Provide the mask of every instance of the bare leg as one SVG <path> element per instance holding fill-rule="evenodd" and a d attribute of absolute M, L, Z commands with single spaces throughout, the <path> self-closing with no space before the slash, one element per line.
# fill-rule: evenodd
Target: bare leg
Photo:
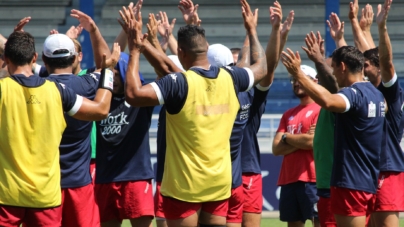
<path fill-rule="evenodd" d="M 373 214 L 372 212 L 372 217 L 371 221 L 373 225 L 373 226 L 382 227 L 395 227 L 399 226 L 399 213 L 397 212 L 374 212 Z"/>
<path fill-rule="evenodd" d="M 226 225 L 226 217 L 215 215 L 202 211 L 200 213 L 199 223 L 207 225 Z"/>
<path fill-rule="evenodd" d="M 160 219 L 156 219 L 156 221 L 157 227 L 168 227 L 167 224 L 166 220 Z"/>
<path fill-rule="evenodd" d="M 245 227 L 256 227 L 261 225 L 261 214 L 253 213 L 249 213 L 245 212 L 243 213 L 243 217 L 242 226 Z"/>
<path fill-rule="evenodd" d="M 152 219 L 154 219 L 150 216 L 142 216 L 142 217 L 131 219 L 130 220 L 132 227 L 148 227 L 152 226 Z"/>
<path fill-rule="evenodd" d="M 101 227 L 121 227 L 121 222 L 120 222 L 117 220 L 112 220 L 105 222 L 101 222 Z"/>
<path fill-rule="evenodd" d="M 334 215 L 337 223 L 337 226 L 348 227 L 364 227 L 366 222 L 366 216 L 348 216 Z"/>
<path fill-rule="evenodd" d="M 198 226 L 199 212 L 197 212 L 185 218 L 181 219 L 172 220 L 168 219 L 166 220 L 167 224 L 168 227 L 196 227 Z"/>
<path fill-rule="evenodd" d="M 288 222 L 288 227 L 304 227 L 305 225 L 303 222 L 299 221 L 295 222 Z"/>

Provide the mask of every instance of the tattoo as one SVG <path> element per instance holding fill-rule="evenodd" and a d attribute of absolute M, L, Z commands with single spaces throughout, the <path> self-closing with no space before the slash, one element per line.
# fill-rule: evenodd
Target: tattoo
<path fill-rule="evenodd" d="M 252 71 L 254 72 L 256 84 L 257 83 L 267 74 L 267 72 L 266 57 L 265 52 L 258 39 L 258 37 L 256 33 L 254 34 L 249 34 L 250 48 L 250 60 Z"/>
<path fill-rule="evenodd" d="M 335 77 L 334 76 L 332 72 L 332 70 L 327 64 L 324 59 L 324 61 L 320 62 L 316 62 L 315 65 L 318 75 L 318 79 L 320 84 L 331 93 L 333 94 L 338 92 L 339 88 Z"/>
<path fill-rule="evenodd" d="M 237 66 L 240 67 L 246 67 L 250 66 L 250 50 L 249 37 L 246 37 L 246 39 L 242 48 L 239 54 L 237 62 Z"/>

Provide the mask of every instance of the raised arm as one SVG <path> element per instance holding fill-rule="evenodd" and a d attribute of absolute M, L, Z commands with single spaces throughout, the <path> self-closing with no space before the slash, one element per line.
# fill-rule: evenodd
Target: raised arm
<path fill-rule="evenodd" d="M 160 45 L 157 35 L 158 31 L 158 23 L 154 15 L 154 14 L 151 13 L 150 12 L 148 20 L 149 19 L 147 26 L 148 34 L 147 38 L 151 45 L 159 51 L 159 52 L 164 53 L 164 52 L 161 46 Z"/>
<path fill-rule="evenodd" d="M 379 61 L 382 80 L 384 83 L 391 81 L 395 73 L 393 62 L 393 58 L 392 47 L 389 36 L 387 30 L 387 26 L 386 26 L 388 14 L 393 0 L 385 0 L 383 7 L 379 3 L 378 8 L 376 22 L 377 20 L 379 35 Z"/>
<path fill-rule="evenodd" d="M 250 60 L 251 66 L 246 68 L 250 68 L 254 75 L 254 84 L 258 83 L 266 76 L 267 72 L 267 66 L 265 53 L 258 39 L 257 30 L 256 32 L 258 13 L 258 9 L 256 9 L 254 15 L 252 12 L 249 5 L 246 0 L 241 0 L 242 9 L 242 13 L 244 21 L 244 25 L 247 31 L 247 34 L 249 38 L 250 46 Z"/>
<path fill-rule="evenodd" d="M 75 18 L 79 21 L 81 26 L 88 32 L 89 32 L 92 45 L 93 53 L 96 66 L 96 68 L 101 68 L 100 62 L 101 63 L 102 62 L 102 58 L 103 54 L 106 54 L 106 57 L 109 58 L 111 54 L 110 50 L 100 31 L 95 23 L 92 18 L 87 15 L 84 13 L 78 10 L 73 9 L 72 11 L 71 9 L 71 16 Z"/>
<path fill-rule="evenodd" d="M 181 0 L 179 3 L 178 7 L 183 15 L 184 20 L 187 25 L 195 25 L 200 26 L 201 22 L 202 22 L 200 19 L 197 11 L 198 11 L 199 6 L 198 4 L 194 5 L 195 4 L 191 1 L 193 0 Z"/>
<path fill-rule="evenodd" d="M 373 22 L 374 15 L 372 6 L 368 4 L 362 10 L 362 12 L 359 24 L 360 24 L 361 29 L 369 47 L 371 49 L 376 47 L 373 39 L 371 33 L 371 26 Z"/>
<path fill-rule="evenodd" d="M 284 23 L 281 24 L 280 29 L 280 37 L 281 41 L 280 42 L 280 46 L 279 55 L 281 54 L 286 44 L 288 36 L 288 34 L 292 26 L 294 19 L 294 14 L 295 16 L 294 10 L 293 10 L 289 12 L 288 16 L 284 22 Z M 278 62 L 279 64 L 279 61 Z"/>
<path fill-rule="evenodd" d="M 346 103 L 344 99 L 340 95 L 336 94 L 331 94 L 328 90 L 321 86 L 316 83 L 304 74 L 300 68 L 301 60 L 299 53 L 294 54 L 288 47 L 287 52 L 283 52 L 281 58 L 283 63 L 290 74 L 299 82 L 301 86 L 310 97 L 319 105 L 325 109 L 333 112 L 342 113 L 346 111 Z"/>
<path fill-rule="evenodd" d="M 276 69 L 280 56 L 280 28 L 282 20 L 282 9 L 280 3 L 277 1 L 275 1 L 274 6 L 269 8 L 270 16 L 270 22 L 272 25 L 272 29 L 269 40 L 267 45 L 266 52 L 267 73 L 265 77 L 259 82 L 260 86 L 267 87 L 271 85 L 273 81 L 275 69 Z"/>
<path fill-rule="evenodd" d="M 157 18 L 159 19 L 160 23 L 158 27 L 159 35 L 165 39 L 166 39 L 168 47 L 170 50 L 172 54 L 176 55 L 178 54 L 177 49 L 178 44 L 177 41 L 172 33 L 173 30 L 176 22 L 176 21 L 175 17 L 170 24 L 168 20 L 168 16 L 167 16 L 166 12 L 162 12 L 160 11 L 158 15 L 157 13 Z"/>
<path fill-rule="evenodd" d="M 362 52 L 366 51 L 366 50 L 370 49 L 369 45 L 360 26 L 360 24 L 358 20 L 358 8 L 359 10 L 358 0 L 354 0 L 354 2 L 350 2 L 350 10 L 348 16 L 350 20 L 351 23 L 355 46 Z"/>
<path fill-rule="evenodd" d="M 312 32 L 306 36 L 305 42 L 307 47 L 301 47 L 306 53 L 309 59 L 314 62 L 316 67 L 319 84 L 325 88 L 331 93 L 335 93 L 339 91 L 338 85 L 336 79 L 333 75 L 332 69 L 326 62 L 321 50 L 321 45 L 324 45 L 321 37 L 320 32 L 317 32 L 317 36 Z"/>
<path fill-rule="evenodd" d="M 344 22 L 340 22 L 340 20 L 337 14 L 333 13 L 331 13 L 330 17 L 329 15 L 329 20 L 327 20 L 327 23 L 330 29 L 330 34 L 334 41 L 335 41 L 336 47 L 337 49 L 343 46 L 346 46 L 347 44 L 344 37 Z"/>
<path fill-rule="evenodd" d="M 236 66 L 241 67 L 246 67 L 250 66 L 250 44 L 248 35 L 247 35 L 244 42 L 239 54 L 238 59 Z"/>

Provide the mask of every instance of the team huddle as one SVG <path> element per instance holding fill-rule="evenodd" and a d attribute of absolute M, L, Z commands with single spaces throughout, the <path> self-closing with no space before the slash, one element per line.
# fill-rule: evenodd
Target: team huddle
<path fill-rule="evenodd" d="M 132 226 L 150 227 L 155 216 L 158 227 L 197 226 L 204 227 L 235 226 L 260 226 L 263 199 L 260 152 L 257 135 L 268 95 L 279 60 L 285 66 L 291 77 L 292 87 L 301 104 L 283 113 L 272 147 L 273 155 L 284 155 L 278 183 L 281 188 L 279 204 L 280 218 L 290 226 L 304 226 L 308 219 L 315 226 L 327 227 L 364 226 L 399 226 L 398 213 L 404 210 L 404 192 L 401 185 L 404 180 L 404 155 L 400 146 L 404 125 L 403 111 L 404 99 L 392 61 L 392 48 L 386 24 L 392 1 L 388 0 L 378 7 L 376 18 L 380 45 L 375 45 L 370 30 L 374 15 L 371 5 L 367 5 L 358 20 L 358 1 L 351 2 L 349 14 L 356 46 L 348 46 L 344 38 L 344 24 L 334 12 L 327 23 L 337 48 L 330 56 L 324 56 L 324 41 L 319 32 L 307 34 L 303 49 L 316 68 L 301 64 L 300 54 L 288 48 L 283 52 L 294 18 L 294 11 L 290 11 L 284 22 L 281 4 L 276 1 L 269 9 L 269 20 L 272 26 L 266 49 L 261 46 L 257 33 L 258 10 L 252 11 L 246 0 L 240 0 L 246 35 L 243 47 L 230 49 L 222 44 L 209 44 L 197 12 L 199 6 L 188 0 L 181 0 L 178 6 L 187 25 L 180 28 L 176 37 L 172 34 L 175 19 L 170 23 L 165 12 L 149 14 L 147 26 L 143 25 L 141 12 L 143 0 L 119 10 L 121 31 L 110 49 L 92 18 L 76 9 L 70 13 L 81 24 L 71 27 L 64 35 L 53 29 L 44 42 L 42 53 L 43 66 L 37 64 L 34 36 L 22 30 L 32 18 L 24 17 L 6 39 L 0 35 L 1 66 L 0 81 L 0 226 L 9 227 L 25 226 L 108 227 L 121 226 L 123 219 L 129 219 Z M 157 176 L 153 171 L 150 159 L 149 131 L 153 110 L 156 105 L 163 105 L 159 114 L 157 138 Z M 95 61 L 95 67 L 83 69 L 79 66 L 84 54 L 77 39 L 83 29 L 89 32 Z M 140 72 L 139 58 L 142 53 L 156 72 L 156 81 L 147 84 Z M 153 196 L 152 179 L 157 181 L 156 192 Z M 142 34 L 142 27 L 147 27 L 148 33 Z M 168 48 L 173 55 L 167 55 Z"/>

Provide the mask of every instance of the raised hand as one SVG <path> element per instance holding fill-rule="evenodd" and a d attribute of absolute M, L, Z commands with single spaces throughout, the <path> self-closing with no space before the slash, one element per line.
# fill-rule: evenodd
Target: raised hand
<path fill-rule="evenodd" d="M 357 19 L 358 11 L 359 9 L 358 0 L 354 0 L 354 2 L 350 2 L 350 10 L 348 16 L 350 20 Z"/>
<path fill-rule="evenodd" d="M 97 27 L 95 23 L 91 17 L 84 13 L 78 10 L 74 9 L 72 11 L 71 9 L 71 14 L 70 14 L 72 17 L 77 19 L 80 23 L 79 27 L 80 26 L 82 26 L 88 33 L 95 32 L 97 29 Z"/>
<path fill-rule="evenodd" d="M 258 18 L 258 9 L 255 9 L 255 12 L 253 13 L 247 1 L 245 0 L 240 0 L 242 8 L 242 14 L 244 21 L 244 25 L 245 27 L 248 32 L 253 31 L 255 32 L 256 30 Z"/>
<path fill-rule="evenodd" d="M 132 9 L 134 14 L 135 18 L 138 18 L 139 15 L 138 15 L 141 10 L 143 4 L 143 0 L 138 0 L 138 1 L 134 6 L 133 3 L 131 3 L 129 4 L 128 9 Z"/>
<path fill-rule="evenodd" d="M 287 48 L 287 52 L 283 51 L 282 52 L 281 56 L 281 60 L 284 65 L 289 73 L 290 74 L 293 76 L 297 76 L 300 70 L 301 60 L 300 56 L 298 51 L 296 51 L 296 55 L 291 49 Z"/>
<path fill-rule="evenodd" d="M 275 1 L 274 4 L 274 6 L 269 8 L 270 16 L 270 21 L 273 27 L 279 27 L 281 26 L 283 14 L 282 13 L 282 8 L 279 2 L 277 1 Z"/>
<path fill-rule="evenodd" d="M 320 62 L 324 60 L 324 57 L 321 50 L 321 45 L 322 39 L 320 33 L 319 35 L 319 31 L 317 34 L 317 38 L 316 35 L 312 32 L 306 36 L 305 41 L 307 47 L 303 47 L 302 45 L 302 48 L 306 53 L 309 59 L 316 63 L 316 62 Z"/>
<path fill-rule="evenodd" d="M 161 22 L 159 23 L 158 27 L 158 30 L 159 34 L 163 37 L 167 35 L 168 36 L 170 36 L 171 35 L 175 25 L 176 21 L 176 19 L 174 18 L 171 23 L 170 25 L 166 12 L 161 12 L 160 10 L 159 14 L 156 15 L 157 20 Z"/>
<path fill-rule="evenodd" d="M 14 32 L 17 31 L 23 31 L 23 27 L 27 24 L 28 24 L 31 19 L 31 17 L 26 17 L 22 18 L 19 22 L 14 28 Z"/>
<path fill-rule="evenodd" d="M 158 22 L 155 17 L 154 14 L 150 13 L 149 16 L 149 21 L 147 25 L 148 33 L 148 37 L 149 41 L 156 39 L 157 41 L 158 26 L 159 26 Z"/>
<path fill-rule="evenodd" d="M 383 6 L 379 4 L 378 7 L 377 15 L 376 17 L 376 21 L 380 29 L 386 26 L 387 19 L 388 15 L 392 2 L 392 0 L 385 0 Z"/>
<path fill-rule="evenodd" d="M 106 59 L 105 53 L 103 56 L 102 67 L 103 68 L 108 68 L 113 69 L 116 65 L 118 62 L 120 57 L 121 49 L 118 43 L 114 43 L 112 48 L 112 52 L 110 58 Z"/>
<path fill-rule="evenodd" d="M 294 19 L 294 12 L 293 10 L 289 12 L 288 16 L 284 22 L 280 26 L 280 31 L 281 39 L 286 39 L 287 36 L 292 26 Z"/>
<path fill-rule="evenodd" d="M 178 6 L 178 7 L 183 15 L 184 21 L 189 25 L 195 25 L 200 26 L 201 22 L 202 22 L 199 18 L 197 11 L 199 7 L 199 5 L 198 4 L 194 5 L 192 1 L 193 0 L 181 0 Z"/>
<path fill-rule="evenodd" d="M 360 26 L 363 32 L 364 31 L 370 31 L 371 26 L 373 22 L 374 15 L 372 6 L 368 4 L 362 10 L 362 12 L 360 20 Z"/>
<path fill-rule="evenodd" d="M 76 26 L 78 27 L 73 26 L 72 25 L 66 33 L 66 35 L 72 39 L 77 39 L 78 37 L 81 33 L 83 29 L 84 28 L 80 25 Z"/>
<path fill-rule="evenodd" d="M 53 29 L 50 31 L 50 35 L 56 34 L 60 34 L 59 33 L 57 30 Z"/>
<path fill-rule="evenodd" d="M 327 20 L 327 23 L 330 29 L 330 33 L 331 37 L 335 40 L 339 40 L 343 39 L 344 33 L 344 22 L 340 22 L 340 20 L 337 14 L 333 13 L 331 13 L 330 17 L 329 15 L 329 20 Z"/>
<path fill-rule="evenodd" d="M 121 18 L 119 19 L 118 20 L 119 25 L 120 24 L 122 28 L 125 32 L 127 34 L 128 34 L 129 24 L 130 20 L 135 20 L 134 11 L 129 8 L 127 8 L 123 6 L 121 11 L 120 9 L 119 13 Z M 138 12 L 138 17 L 141 16 L 141 12 Z"/>

